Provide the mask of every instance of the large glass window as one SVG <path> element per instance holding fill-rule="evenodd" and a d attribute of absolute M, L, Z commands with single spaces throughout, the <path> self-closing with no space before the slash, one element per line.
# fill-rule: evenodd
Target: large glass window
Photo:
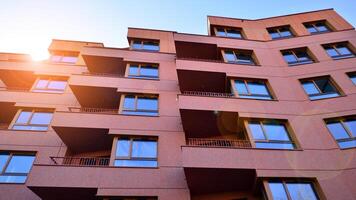
<path fill-rule="evenodd" d="M 329 32 L 332 30 L 327 26 L 325 21 L 318 21 L 316 22 L 312 22 L 304 23 L 304 25 L 311 34 L 315 34 Z"/>
<path fill-rule="evenodd" d="M 16 120 L 12 125 L 12 129 L 17 130 L 24 130 L 43 131 L 48 130 L 48 127 L 52 119 L 53 113 L 51 112 L 44 112 L 33 110 L 20 110 L 17 116 L 18 116 Z"/>
<path fill-rule="evenodd" d="M 122 108 L 121 114 L 137 115 L 156 116 L 158 116 L 158 96 L 152 95 L 153 96 L 146 95 L 148 96 L 140 95 L 125 95 L 123 99 Z"/>
<path fill-rule="evenodd" d="M 128 67 L 127 77 L 133 78 L 150 79 L 158 79 L 159 77 L 159 75 L 158 66 L 154 64 L 129 64 Z"/>
<path fill-rule="evenodd" d="M 250 132 L 254 140 L 256 147 L 256 148 L 279 149 L 293 149 L 296 147 L 295 146 L 289 135 L 289 134 L 285 125 L 285 123 L 277 121 L 249 121 L 248 124 Z"/>
<path fill-rule="evenodd" d="M 351 51 L 347 44 L 348 43 L 338 43 L 336 44 L 329 44 L 323 45 L 324 49 L 325 49 L 329 56 L 335 59 L 348 58 L 355 57 L 354 53 Z"/>
<path fill-rule="evenodd" d="M 24 183 L 35 159 L 35 157 L 33 154 L 15 153 L 4 152 L 0 152 L 0 183 Z"/>
<path fill-rule="evenodd" d="M 352 73 L 349 73 L 348 75 L 353 83 L 354 84 L 356 85 L 356 72 Z"/>
<path fill-rule="evenodd" d="M 38 79 L 34 86 L 32 90 L 34 92 L 40 92 L 57 93 L 63 93 L 66 87 L 67 83 L 68 82 L 63 80 L 49 79 L 45 78 L 42 78 Z"/>
<path fill-rule="evenodd" d="M 240 64 L 255 65 L 255 62 L 252 55 L 252 51 L 242 50 L 223 50 L 223 54 L 225 62 L 230 63 Z"/>
<path fill-rule="evenodd" d="M 116 156 L 114 164 L 115 166 L 128 167 L 157 167 L 157 139 L 153 139 L 131 138 L 118 138 L 116 146 Z"/>
<path fill-rule="evenodd" d="M 308 53 L 306 48 L 301 48 L 299 49 L 285 50 L 281 51 L 283 56 L 285 60 L 288 64 L 290 66 L 302 64 L 307 64 L 315 62 L 313 60 Z"/>
<path fill-rule="evenodd" d="M 268 184 L 269 189 L 271 192 L 272 198 L 276 200 L 317 200 L 319 199 L 315 191 L 314 186 L 312 182 L 296 182 L 276 181 L 269 181 Z"/>
<path fill-rule="evenodd" d="M 140 50 L 155 51 L 159 51 L 159 43 L 158 41 L 144 40 L 135 40 L 131 41 L 131 48 L 136 50 Z"/>
<path fill-rule="evenodd" d="M 62 63 L 75 64 L 78 60 L 79 52 L 56 52 L 52 54 L 50 60 L 55 63 Z"/>
<path fill-rule="evenodd" d="M 276 27 L 268 28 L 267 30 L 271 38 L 274 39 L 288 38 L 293 37 L 293 35 L 291 31 L 290 30 L 289 26 L 284 26 L 280 27 Z"/>
<path fill-rule="evenodd" d="M 240 98 L 259 99 L 273 99 L 271 94 L 270 94 L 269 90 L 265 81 L 259 80 L 234 80 L 234 88 Z"/>
<path fill-rule="evenodd" d="M 349 148 L 353 148 L 356 147 L 356 117 L 351 117 L 347 118 L 341 119 L 336 119 L 326 120 L 328 129 L 334 138 L 338 143 L 341 149 Z"/>
<path fill-rule="evenodd" d="M 308 95 L 311 100 L 322 99 L 340 96 L 340 95 L 336 88 L 332 83 L 328 77 L 321 77 L 319 78 L 303 80 L 301 82 L 303 87 L 305 91 Z"/>
<path fill-rule="evenodd" d="M 221 27 L 217 27 L 216 29 L 215 27 L 215 34 L 216 36 L 227 37 L 234 38 L 238 38 L 242 39 L 243 38 L 242 31 L 240 29 L 228 28 Z"/>

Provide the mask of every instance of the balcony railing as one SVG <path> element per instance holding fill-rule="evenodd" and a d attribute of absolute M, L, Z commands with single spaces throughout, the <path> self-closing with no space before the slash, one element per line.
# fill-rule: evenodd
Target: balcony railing
<path fill-rule="evenodd" d="M 50 157 L 52 162 L 51 164 L 54 165 L 76 166 L 109 166 L 110 158 L 104 157 L 105 158 L 99 157 Z"/>
<path fill-rule="evenodd" d="M 193 146 L 212 147 L 227 147 L 246 148 L 252 148 L 251 143 L 247 140 L 240 140 L 222 139 L 217 139 L 199 138 L 188 138 L 187 141 L 187 145 L 189 146 Z"/>
<path fill-rule="evenodd" d="M 183 95 L 192 96 L 199 96 L 216 97 L 233 98 L 235 98 L 235 95 L 231 93 L 223 93 L 209 92 L 193 91 L 186 91 L 182 92 Z"/>
<path fill-rule="evenodd" d="M 112 77 L 124 77 L 124 75 L 122 74 L 108 73 L 104 73 L 88 72 L 83 72 L 82 75 L 91 76 L 97 76 Z"/>
<path fill-rule="evenodd" d="M 218 59 L 206 59 L 202 58 L 186 57 L 180 57 L 176 59 L 179 60 L 187 60 L 196 61 L 209 62 L 222 63 L 226 63 L 222 60 Z"/>
<path fill-rule="evenodd" d="M 118 109 L 111 109 L 99 108 L 95 108 L 79 107 L 69 107 L 69 111 L 72 112 L 76 112 L 80 113 L 78 112 L 89 113 L 94 113 L 111 114 L 118 114 Z"/>

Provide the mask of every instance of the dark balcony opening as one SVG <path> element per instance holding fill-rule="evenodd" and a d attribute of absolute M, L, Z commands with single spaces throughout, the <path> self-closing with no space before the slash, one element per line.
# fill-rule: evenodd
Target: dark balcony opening
<path fill-rule="evenodd" d="M 120 95 L 117 91 L 117 88 L 111 88 L 97 87 L 87 86 L 73 85 L 69 85 L 72 90 L 78 101 L 81 106 L 81 107 L 95 109 L 99 110 L 101 109 L 105 110 L 106 109 L 118 110 L 120 103 Z"/>
<path fill-rule="evenodd" d="M 29 185 L 29 188 L 43 200 L 93 200 L 97 200 L 96 193 L 97 195 L 97 188 L 74 188 L 54 187 L 30 187 Z"/>
<path fill-rule="evenodd" d="M 243 127 L 243 122 L 238 120 L 238 113 L 230 112 L 211 111 L 193 110 L 184 110 L 182 109 L 180 110 L 182 121 L 183 126 L 186 136 L 187 145 L 191 146 L 214 147 L 225 147 L 248 148 L 252 147 L 250 143 Z"/>
<path fill-rule="evenodd" d="M 256 171 L 253 169 L 229 169 L 219 168 L 221 169 L 213 168 L 184 168 L 184 170 L 190 192 L 191 198 L 192 200 L 213 199 L 220 199 L 224 200 L 233 199 L 260 199 L 262 195 L 261 195 L 259 191 L 256 191 Z"/>
<path fill-rule="evenodd" d="M 231 93 L 230 91 L 230 87 L 228 87 L 228 81 L 226 75 L 226 73 L 214 72 L 193 71 L 191 70 L 177 70 L 178 77 L 179 81 L 180 89 L 183 93 L 186 92 L 193 94 L 195 94 L 191 92 L 195 92 L 226 93 Z"/>
<path fill-rule="evenodd" d="M 15 107 L 15 103 L 11 102 L 0 102 L 0 129 L 8 129 L 9 126 L 11 122 L 15 116 L 18 109 Z"/>
<path fill-rule="evenodd" d="M 186 59 L 199 60 L 217 62 L 222 62 L 221 53 L 220 53 L 216 44 L 207 44 L 201 43 L 185 42 L 177 41 L 175 42 L 177 57 L 179 59 Z"/>
<path fill-rule="evenodd" d="M 125 74 L 125 69 L 127 64 L 128 63 L 123 60 L 123 58 L 112 57 L 96 56 L 88 55 L 84 55 L 82 56 L 85 62 L 89 72 L 89 74 L 95 75 L 112 76 L 118 76 L 123 77 Z"/>
<path fill-rule="evenodd" d="M 4 89 L 8 90 L 12 90 L 29 91 L 34 83 L 37 77 L 35 76 L 34 72 L 30 71 L 25 71 L 7 70 L 0 70 L 0 77 L 1 81 L 6 85 Z M 2 88 L 3 86 L 0 85 Z"/>

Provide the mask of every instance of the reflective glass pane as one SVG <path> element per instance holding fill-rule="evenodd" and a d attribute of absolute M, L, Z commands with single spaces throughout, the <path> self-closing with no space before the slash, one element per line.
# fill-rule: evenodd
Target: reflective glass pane
<path fill-rule="evenodd" d="M 309 183 L 287 183 L 287 188 L 291 197 L 292 200 L 316 200 L 318 199 L 314 192 L 312 185 Z"/>
<path fill-rule="evenodd" d="M 62 58 L 62 62 L 69 63 L 76 63 L 78 59 L 78 57 L 70 56 L 63 56 Z"/>
<path fill-rule="evenodd" d="M 217 36 L 224 36 L 225 37 L 226 36 L 225 29 L 223 28 L 217 28 Z"/>
<path fill-rule="evenodd" d="M 329 30 L 324 23 L 316 23 L 315 25 L 320 33 L 321 32 L 329 31 Z"/>
<path fill-rule="evenodd" d="M 157 67 L 147 66 L 142 66 L 141 69 L 141 76 L 156 77 L 158 77 L 158 69 Z"/>
<path fill-rule="evenodd" d="M 132 157 L 137 157 L 152 158 L 156 158 L 157 156 L 157 142 L 155 141 L 133 141 L 132 153 Z"/>
<path fill-rule="evenodd" d="M 51 61 L 54 62 L 60 62 L 62 58 L 62 56 L 52 55 L 51 57 Z"/>
<path fill-rule="evenodd" d="M 5 171 L 7 173 L 28 173 L 30 170 L 35 159 L 35 156 L 29 155 L 13 155 L 11 160 L 8 165 Z"/>
<path fill-rule="evenodd" d="M 329 56 L 332 57 L 339 56 L 338 52 L 333 48 L 331 47 L 325 47 L 325 49 Z"/>
<path fill-rule="evenodd" d="M 240 53 L 239 53 L 235 56 L 237 56 L 237 61 L 238 63 L 247 64 L 252 64 L 254 63 L 251 55 Z"/>
<path fill-rule="evenodd" d="M 350 78 L 355 85 L 356 85 L 356 75 L 351 75 Z"/>
<path fill-rule="evenodd" d="M 48 81 L 49 80 L 39 80 L 37 83 L 35 88 L 41 89 L 45 89 L 47 87 Z"/>
<path fill-rule="evenodd" d="M 145 116 L 158 116 L 158 111 L 122 111 L 122 114 L 130 115 Z"/>
<path fill-rule="evenodd" d="M 339 142 L 339 144 L 340 148 L 344 149 L 345 148 L 352 148 L 356 147 L 356 140 L 351 140 L 349 141 Z"/>
<path fill-rule="evenodd" d="M 337 46 L 337 48 L 341 55 L 348 55 L 353 53 L 345 46 Z"/>
<path fill-rule="evenodd" d="M 268 89 L 266 85 L 264 84 L 266 83 L 254 81 L 250 81 L 247 83 L 251 94 L 270 95 L 269 94 Z"/>
<path fill-rule="evenodd" d="M 291 53 L 287 52 L 283 53 L 283 56 L 286 62 L 289 63 L 293 63 L 298 61 L 295 56 Z"/>
<path fill-rule="evenodd" d="M 319 94 L 319 91 L 318 90 L 313 83 L 314 82 L 307 81 L 305 82 L 303 82 L 302 85 L 305 91 L 308 95 L 317 94 Z"/>
<path fill-rule="evenodd" d="M 9 154 L 3 153 L 1 153 L 0 156 L 0 173 L 1 173 L 9 157 Z"/>
<path fill-rule="evenodd" d="M 277 140 L 286 141 L 290 141 L 290 139 L 287 131 L 284 125 L 280 124 L 268 123 L 264 123 L 264 128 L 266 132 L 267 136 L 269 140 Z"/>
<path fill-rule="evenodd" d="M 138 65 L 130 65 L 129 68 L 129 75 L 139 75 L 139 69 Z"/>
<path fill-rule="evenodd" d="M 131 96 L 127 95 L 126 97 L 125 95 L 124 102 L 124 106 L 123 104 L 124 109 L 134 110 L 135 108 L 135 96 Z"/>
<path fill-rule="evenodd" d="M 324 79 L 318 79 L 314 80 L 315 83 L 318 87 L 323 93 L 336 92 L 336 90 L 327 78 L 322 78 Z"/>
<path fill-rule="evenodd" d="M 117 143 L 116 150 L 116 156 L 119 157 L 125 157 L 129 156 L 130 146 L 130 140 L 120 139 L 119 139 Z"/>
<path fill-rule="evenodd" d="M 20 124 L 27 123 L 29 120 L 32 114 L 32 112 L 24 111 L 22 111 L 16 121 L 16 124 Z"/>
<path fill-rule="evenodd" d="M 314 96 L 313 96 L 308 97 L 312 100 L 323 99 L 335 97 L 340 96 L 338 93 L 329 93 L 325 94 L 322 94 Z"/>
<path fill-rule="evenodd" d="M 266 139 L 263 133 L 262 127 L 261 127 L 260 123 L 256 122 L 250 122 L 249 125 L 250 130 L 254 139 L 257 140 L 264 140 Z"/>
<path fill-rule="evenodd" d="M 158 110 L 158 99 L 156 98 L 143 97 L 139 97 L 137 101 L 137 109 L 144 110 Z"/>
<path fill-rule="evenodd" d="M 284 28 L 280 28 L 279 30 L 282 37 L 287 37 L 292 36 L 292 34 L 289 29 L 290 28 L 285 27 Z"/>
<path fill-rule="evenodd" d="M 158 51 L 159 49 L 158 43 L 154 42 L 144 42 L 144 44 L 143 49 L 147 50 Z"/>
<path fill-rule="evenodd" d="M 348 129 L 351 133 L 353 137 L 356 137 L 356 120 L 354 119 L 348 119 L 350 120 L 345 120 L 345 122 L 344 122 Z"/>
<path fill-rule="evenodd" d="M 6 176 L 0 175 L 0 183 L 25 183 L 27 176 Z"/>
<path fill-rule="evenodd" d="M 241 31 L 234 30 L 232 29 L 228 29 L 227 32 L 227 37 L 240 38 L 242 38 L 242 36 L 240 32 Z"/>
<path fill-rule="evenodd" d="M 270 100 L 273 99 L 269 96 L 265 96 L 251 95 L 246 95 L 242 94 L 238 97 L 240 98 L 251 99 L 266 100 Z"/>
<path fill-rule="evenodd" d="M 308 52 L 302 51 L 296 51 L 295 53 L 298 58 L 299 61 L 305 61 L 310 60 L 310 58 L 308 54 L 306 53 Z"/>
<path fill-rule="evenodd" d="M 33 115 L 32 120 L 31 118 L 30 124 L 35 124 L 46 125 L 50 124 L 50 122 L 52 118 L 53 113 L 47 113 L 35 112 Z"/>
<path fill-rule="evenodd" d="M 142 44 L 141 41 L 133 41 L 132 46 L 132 48 L 137 49 L 141 49 L 142 48 Z"/>
<path fill-rule="evenodd" d="M 157 167 L 157 161 L 143 160 L 116 160 L 115 159 L 114 166 L 127 167 Z"/>
<path fill-rule="evenodd" d="M 327 126 L 329 130 L 332 134 L 333 136 L 336 140 L 341 139 L 349 138 L 349 136 L 343 127 L 340 122 L 330 122 L 332 123 L 327 123 Z"/>
<path fill-rule="evenodd" d="M 245 81 L 239 80 L 235 80 L 235 88 L 238 92 L 240 94 L 248 94 L 248 91 L 244 82 Z"/>
<path fill-rule="evenodd" d="M 48 89 L 51 89 L 64 90 L 66 86 L 67 82 L 65 81 L 50 81 L 48 87 Z"/>
<path fill-rule="evenodd" d="M 279 33 L 277 32 L 274 32 L 270 33 L 271 38 L 273 39 L 280 38 L 281 37 Z"/>
<path fill-rule="evenodd" d="M 294 149 L 294 145 L 290 143 L 280 143 L 264 142 L 257 142 L 255 143 L 256 147 L 257 148 L 274 149 Z"/>
<path fill-rule="evenodd" d="M 314 28 L 315 27 L 310 24 L 306 24 L 308 25 L 305 25 L 307 29 L 310 33 L 317 33 L 318 31 L 318 30 Z"/>
<path fill-rule="evenodd" d="M 12 128 L 12 129 L 17 130 L 28 130 L 39 131 L 43 131 L 48 130 L 48 126 L 34 126 L 26 125 L 22 126 L 18 125 L 14 125 Z"/>
<path fill-rule="evenodd" d="M 271 183 L 270 181 L 269 186 L 270 189 L 272 194 L 273 200 L 288 200 L 287 195 L 282 183 Z"/>
<path fill-rule="evenodd" d="M 236 58 L 233 52 L 231 51 L 225 51 L 224 53 L 225 59 L 229 62 L 236 62 Z"/>

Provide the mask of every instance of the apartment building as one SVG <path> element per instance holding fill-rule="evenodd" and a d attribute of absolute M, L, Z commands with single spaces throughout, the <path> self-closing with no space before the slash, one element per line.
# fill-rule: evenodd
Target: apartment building
<path fill-rule="evenodd" d="M 323 10 L 255 20 L 208 16 L 208 35 L 187 34 L 170 31 L 129 28 L 127 38 L 130 45 L 127 49 L 106 47 L 101 43 L 77 41 L 53 40 L 49 48 L 51 58 L 43 62 L 32 62 L 28 55 L 0 53 L 0 199 L 33 200 L 46 199 L 105 200 L 239 200 L 269 199 L 302 200 L 329 199 L 348 200 L 356 198 L 356 48 L 356 33 L 353 27 L 332 9 Z"/>

